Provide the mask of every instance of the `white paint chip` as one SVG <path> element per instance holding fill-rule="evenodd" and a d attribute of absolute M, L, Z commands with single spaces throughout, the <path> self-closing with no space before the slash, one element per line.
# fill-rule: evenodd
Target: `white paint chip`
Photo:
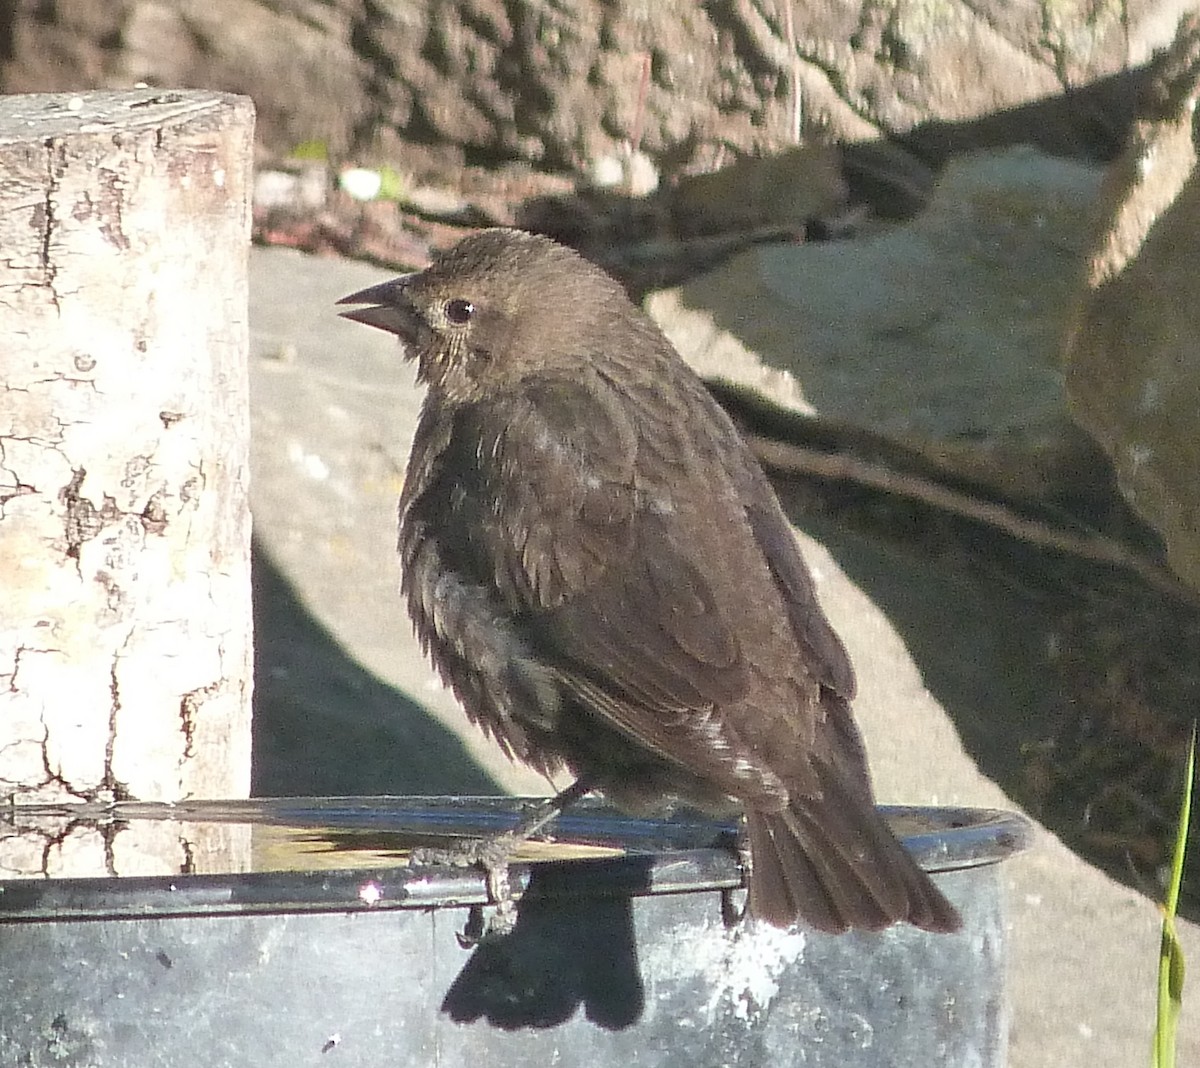
<path fill-rule="evenodd" d="M 802 956 L 807 936 L 799 930 L 781 930 L 766 924 L 749 922 L 730 930 L 713 926 L 683 939 L 664 939 L 655 951 L 666 959 L 653 961 L 652 971 L 679 979 L 695 979 L 712 993 L 701 1009 L 706 1027 L 731 1011 L 732 1017 L 750 1024 L 755 1022 L 778 994 L 780 976 Z"/>

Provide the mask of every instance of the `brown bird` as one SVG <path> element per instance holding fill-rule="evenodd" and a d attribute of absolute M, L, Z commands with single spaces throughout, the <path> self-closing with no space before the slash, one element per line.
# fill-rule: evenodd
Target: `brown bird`
<path fill-rule="evenodd" d="M 420 641 L 467 711 L 509 754 L 548 774 L 568 766 L 584 788 L 597 788 L 618 806 L 637 812 L 675 798 L 713 812 L 744 811 L 751 856 L 749 913 L 780 927 L 801 919 L 820 930 L 879 929 L 902 920 L 934 932 L 958 929 L 960 917 L 897 840 L 875 808 L 864 749 L 849 707 L 856 683 L 847 654 L 816 601 L 813 584 L 773 490 L 732 423 L 653 322 L 599 269 L 551 239 L 495 228 L 474 234 L 437 256 L 429 268 L 350 295 L 339 303 L 365 305 L 343 315 L 399 335 L 427 390 L 399 507 L 402 586 Z"/>

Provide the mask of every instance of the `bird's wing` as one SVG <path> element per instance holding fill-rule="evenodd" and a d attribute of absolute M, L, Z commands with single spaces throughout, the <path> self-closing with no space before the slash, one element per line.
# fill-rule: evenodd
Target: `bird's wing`
<path fill-rule="evenodd" d="M 795 742 L 798 723 L 784 724 L 778 713 L 801 711 L 807 700 L 799 690 L 775 703 L 761 704 L 756 667 L 745 648 L 745 639 L 723 609 L 716 588 L 677 543 L 679 531 L 657 514 L 638 513 L 632 519 L 632 550 L 585 590 L 530 620 L 537 628 L 540 646 L 548 649 L 565 687 L 587 708 L 657 754 L 684 767 L 730 795 L 757 798 L 764 803 L 783 801 L 787 793 L 761 747 L 764 734 L 782 727 Z"/>
<path fill-rule="evenodd" d="M 635 408 L 600 382 L 549 380 L 531 384 L 522 404 L 506 403 L 504 428 L 475 428 L 485 451 L 495 441 L 496 475 L 471 496 L 498 520 L 482 524 L 495 582 L 571 692 L 588 708 L 654 752 L 684 765 L 734 795 L 783 798 L 770 754 L 786 750 L 790 760 L 802 760 L 820 712 L 818 681 L 799 644 L 788 637 L 787 583 L 806 579 L 801 562 L 787 560 L 785 543 L 759 543 L 778 533 L 765 521 L 762 536 L 752 526 L 731 476 L 718 468 L 702 466 L 682 446 L 649 446 Z M 790 782 L 807 779 L 803 766 L 787 768 Z M 644 462 L 647 448 L 657 448 L 651 477 Z"/>
<path fill-rule="evenodd" d="M 821 684 L 848 700 L 855 696 L 856 682 L 852 666 L 844 646 L 821 610 L 811 576 L 797 549 L 795 536 L 761 470 L 746 468 L 738 488 L 745 505 L 747 520 L 775 581 L 781 591 L 793 632 Z"/>
<path fill-rule="evenodd" d="M 662 709 L 696 707 L 735 700 L 746 688 L 738 666 L 739 642 L 719 607 L 669 495 L 639 479 L 638 454 L 643 445 L 627 402 L 595 375 L 590 381 L 541 378 L 525 387 L 518 402 L 509 398 L 468 434 L 493 460 L 480 465 L 480 483 L 462 497 L 479 510 L 463 527 L 475 532 L 476 548 L 492 564 L 490 577 L 513 611 L 538 628 L 540 639 L 636 699 Z"/>

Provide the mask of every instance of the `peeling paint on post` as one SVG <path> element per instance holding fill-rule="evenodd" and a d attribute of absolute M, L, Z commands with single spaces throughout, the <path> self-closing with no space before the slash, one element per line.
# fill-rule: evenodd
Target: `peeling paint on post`
<path fill-rule="evenodd" d="M 0 595 L 0 796 L 23 800 L 150 799 L 245 795 L 249 788 L 251 664 L 248 489 L 247 274 L 253 110 L 248 99 L 209 92 L 140 91 L 0 97 Z"/>

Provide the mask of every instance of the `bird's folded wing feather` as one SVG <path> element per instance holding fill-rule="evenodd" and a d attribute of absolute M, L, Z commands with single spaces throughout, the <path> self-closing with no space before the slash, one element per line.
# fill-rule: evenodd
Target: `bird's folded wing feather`
<path fill-rule="evenodd" d="M 524 405 L 505 404 L 506 424 L 494 432 L 497 462 L 521 466 L 523 477 L 493 480 L 505 499 L 495 512 L 505 526 L 488 545 L 497 583 L 569 691 L 593 711 L 648 748 L 691 769 L 734 794 L 783 797 L 783 790 L 762 748 L 791 750 L 801 762 L 820 712 L 816 680 L 795 644 L 795 688 L 789 691 L 789 678 L 767 687 L 737 623 L 721 605 L 731 580 L 714 569 L 738 569 L 744 559 L 756 564 L 733 581 L 749 583 L 741 609 L 762 593 L 762 612 L 780 614 L 780 598 L 803 571 L 793 543 L 760 545 L 740 501 L 727 499 L 680 456 L 678 469 L 657 485 L 644 482 L 638 460 L 645 429 L 632 424 L 628 404 L 605 394 L 603 384 L 549 380 L 533 385 Z M 763 564 L 766 552 L 784 553 L 784 561 Z M 790 770 L 793 781 L 809 777 L 799 765 Z M 713 516 L 711 510 L 725 507 L 731 514 Z M 674 500 L 668 481 L 678 477 Z M 787 622 L 813 626 L 800 617 Z M 493 437 L 481 427 L 481 441 Z"/>

